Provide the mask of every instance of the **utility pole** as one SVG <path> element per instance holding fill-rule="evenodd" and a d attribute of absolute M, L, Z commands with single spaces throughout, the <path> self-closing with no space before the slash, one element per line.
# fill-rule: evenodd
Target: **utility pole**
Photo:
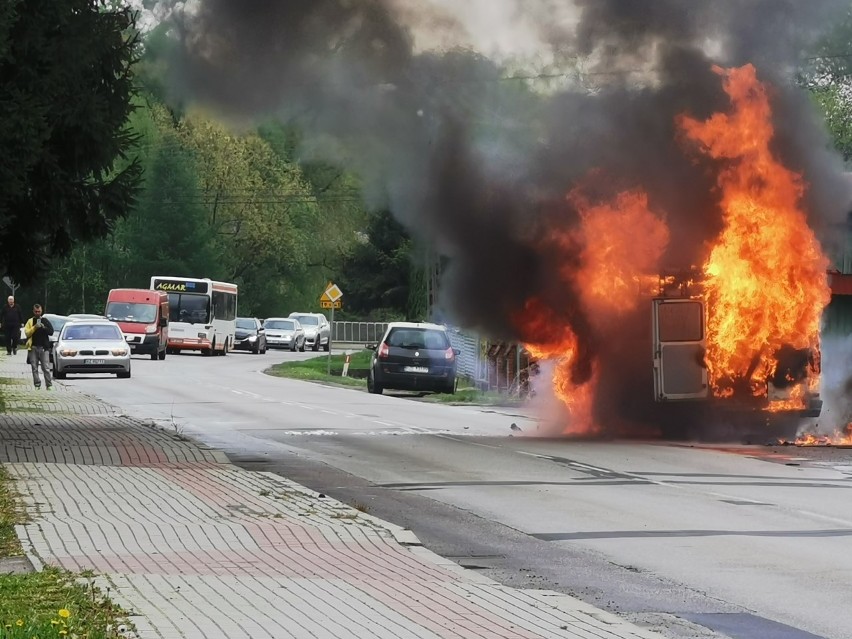
<path fill-rule="evenodd" d="M 434 321 L 434 310 L 438 300 L 440 276 L 440 259 L 432 249 L 427 249 L 426 262 L 426 298 L 427 321 Z"/>

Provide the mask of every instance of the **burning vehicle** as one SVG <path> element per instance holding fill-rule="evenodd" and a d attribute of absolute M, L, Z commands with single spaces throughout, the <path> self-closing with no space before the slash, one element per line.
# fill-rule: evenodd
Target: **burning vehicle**
<path fill-rule="evenodd" d="M 772 152 L 773 129 L 766 86 L 758 81 L 754 67 L 716 69 L 730 98 L 731 110 L 700 121 L 685 114 L 676 118 L 683 143 L 689 150 L 724 160 L 717 178 L 722 225 L 718 236 L 707 246 L 702 266 L 654 274 L 671 238 L 664 214 L 649 210 L 647 194 L 640 190 L 620 194 L 614 201 L 592 204 L 575 190 L 568 199 L 580 209 L 580 225 L 557 237 L 556 244 L 575 247 L 565 254 L 580 255 L 579 268 L 564 268 L 577 292 L 577 305 L 598 320 L 594 326 L 575 325 L 589 334 L 580 341 L 576 327 L 565 326 L 563 332 L 542 342 L 536 338 L 557 310 L 540 299 L 531 300 L 517 322 L 530 351 L 540 359 L 555 359 L 554 392 L 568 408 L 575 432 L 595 432 L 602 403 L 611 402 L 611 397 L 600 398 L 600 381 L 619 365 L 617 356 L 608 360 L 600 342 L 618 339 L 613 328 L 651 306 L 650 330 L 637 338 L 651 350 L 654 403 L 678 408 L 657 410 L 655 419 L 664 425 L 672 414 L 676 420 L 708 418 L 716 423 L 735 423 L 739 431 L 777 421 L 795 428 L 798 418 L 818 416 L 821 408 L 819 331 L 821 314 L 830 299 L 827 273 L 829 262 L 808 223 L 801 203 L 805 187 L 800 176 L 783 165 Z M 595 355 L 585 358 L 582 344 L 598 344 Z M 694 433 L 683 423 L 669 434 Z M 702 402 L 706 411 L 694 410 Z"/>
<path fill-rule="evenodd" d="M 709 401 L 724 410 L 742 412 L 763 411 L 787 417 L 819 417 L 822 405 L 819 392 L 821 362 L 818 342 L 799 348 L 787 343 L 752 351 L 750 357 L 741 358 L 740 368 L 726 368 L 720 364 L 722 334 L 711 332 L 721 324 L 712 307 L 712 295 L 703 284 L 701 272 L 691 271 L 661 275 L 658 297 L 652 301 L 654 396 L 656 402 Z M 745 323 L 741 328 L 747 332 L 750 327 Z"/>

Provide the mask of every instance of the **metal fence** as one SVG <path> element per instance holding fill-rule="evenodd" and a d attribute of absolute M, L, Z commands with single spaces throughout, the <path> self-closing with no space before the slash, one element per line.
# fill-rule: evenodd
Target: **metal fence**
<path fill-rule="evenodd" d="M 478 335 L 474 333 L 466 332 L 460 329 L 448 327 L 448 333 L 452 347 L 460 351 L 457 361 L 457 371 L 459 375 L 466 377 L 472 380 L 477 380 L 480 376 L 480 359 L 481 355 L 480 340 Z"/>
<path fill-rule="evenodd" d="M 332 341 L 336 343 L 371 344 L 379 343 L 389 323 L 377 322 L 335 321 L 333 325 Z"/>

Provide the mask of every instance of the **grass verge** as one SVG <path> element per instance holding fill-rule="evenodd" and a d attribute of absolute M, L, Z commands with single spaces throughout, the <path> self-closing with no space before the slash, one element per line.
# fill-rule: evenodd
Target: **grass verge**
<path fill-rule="evenodd" d="M 5 468 L 0 464 L 0 558 L 22 556 L 23 553 L 15 532 L 14 525 L 23 522 L 24 516 L 17 506 L 11 478 Z"/>
<path fill-rule="evenodd" d="M 89 637 L 87 639 L 104 639 L 120 636 L 123 630 L 124 613 L 105 598 L 92 582 L 91 576 L 88 580 L 54 568 L 47 568 L 41 572 L 24 574 L 0 574 L 0 638 L 4 639 Z"/>
<path fill-rule="evenodd" d="M 351 355 L 349 371 L 350 377 L 342 377 L 343 364 L 345 359 L 345 355 L 331 355 L 331 374 L 328 373 L 328 355 L 321 355 L 306 360 L 286 362 L 275 365 L 266 371 L 270 375 L 306 381 L 314 381 L 362 388 L 366 388 L 366 378 L 373 352 L 365 349 Z M 462 404 L 496 406 L 521 406 L 525 401 L 492 391 L 484 391 L 471 387 L 459 387 L 455 394 L 433 393 L 413 393 L 411 397 L 423 401 L 447 404 Z"/>
<path fill-rule="evenodd" d="M 331 355 L 331 374 L 328 373 L 328 355 L 321 355 L 307 360 L 286 362 L 275 365 L 266 371 L 269 375 L 308 381 L 315 381 L 338 384 L 353 387 L 366 387 L 366 375 L 369 368 L 372 351 L 364 350 L 351 355 L 349 371 L 350 377 L 342 377 L 342 372 L 345 359 L 345 355 Z"/>
<path fill-rule="evenodd" d="M 424 395 L 421 399 L 430 402 L 448 404 L 463 404 L 497 406 L 520 406 L 525 404 L 523 400 L 493 391 L 484 391 L 471 387 L 459 387 L 454 394 L 445 394 L 441 393 L 429 394 Z"/>
<path fill-rule="evenodd" d="M 87 639 L 107 639 L 120 636 L 125 627 L 126 614 L 102 595 L 93 582 L 93 574 L 86 573 L 79 575 L 48 566 L 43 571 L 20 574 L 0 573 L 0 639 L 89 637 Z M 13 479 L 4 466 L 0 463 L 0 560 L 22 556 L 23 552 L 15 531 L 15 525 L 26 523 L 27 516 L 20 503 Z M 0 377 L 0 387 L 18 385 L 17 381 Z M 0 413 L 6 413 L 4 390 L 0 389 Z"/>

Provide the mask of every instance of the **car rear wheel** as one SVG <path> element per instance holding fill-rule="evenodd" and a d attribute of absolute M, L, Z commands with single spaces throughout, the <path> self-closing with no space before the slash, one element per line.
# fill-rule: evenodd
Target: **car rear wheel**
<path fill-rule="evenodd" d="M 318 352 L 320 347 L 319 338 L 316 338 L 312 349 L 314 352 Z"/>
<path fill-rule="evenodd" d="M 330 340 L 323 346 L 323 350 L 327 353 L 330 349 Z"/>
<path fill-rule="evenodd" d="M 56 379 L 66 379 L 67 375 L 65 374 L 67 373 L 54 371 L 53 374 L 53 378 Z"/>
<path fill-rule="evenodd" d="M 382 394 L 384 389 L 381 385 L 376 382 L 371 371 L 368 375 L 367 384 L 368 392 L 372 394 Z"/>
<path fill-rule="evenodd" d="M 303 340 L 298 350 L 301 352 L 305 352 L 306 348 L 305 341 Z"/>

